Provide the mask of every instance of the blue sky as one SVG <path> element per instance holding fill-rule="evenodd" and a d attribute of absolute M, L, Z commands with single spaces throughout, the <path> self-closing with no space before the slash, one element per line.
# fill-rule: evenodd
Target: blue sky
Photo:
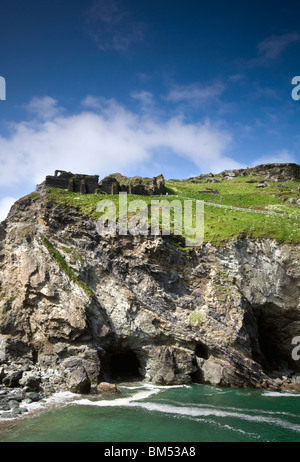
<path fill-rule="evenodd" d="M 300 6 L 298 0 L 247 1 L 235 0 L 209 2 L 202 0 L 88 0 L 13 0 L 3 0 L 1 4 L 0 55 L 0 75 L 6 79 L 6 101 L 0 101 L 0 219 L 4 217 L 13 201 L 34 190 L 36 185 L 57 168 L 79 173 L 99 174 L 100 178 L 114 172 L 130 175 L 154 176 L 163 173 L 166 178 L 179 178 L 270 162 L 300 162 L 300 102 L 291 98 L 292 77 L 300 75 Z"/>

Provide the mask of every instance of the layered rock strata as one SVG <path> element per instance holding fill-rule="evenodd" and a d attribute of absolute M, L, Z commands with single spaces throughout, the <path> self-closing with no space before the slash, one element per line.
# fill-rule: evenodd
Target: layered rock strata
<path fill-rule="evenodd" d="M 143 380 L 163 385 L 197 383 L 226 386 L 281 389 L 298 381 L 297 375 L 300 371 L 300 361 L 293 360 L 291 340 L 300 333 L 299 297 L 300 293 L 300 251 L 298 246 L 281 245 L 271 240 L 255 241 L 239 239 L 220 249 L 207 244 L 198 249 L 181 250 L 162 237 L 120 236 L 99 236 L 95 222 L 72 209 L 49 202 L 46 194 L 28 196 L 17 201 L 0 227 L 0 361 L 2 365 L 2 382 L 6 378 L 13 363 L 19 371 L 22 364 L 41 374 L 55 370 L 56 383 L 74 392 L 85 393 L 102 381 Z"/>

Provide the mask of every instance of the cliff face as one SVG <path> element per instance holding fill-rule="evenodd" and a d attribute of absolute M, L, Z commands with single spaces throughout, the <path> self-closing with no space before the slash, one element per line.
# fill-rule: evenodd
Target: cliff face
<path fill-rule="evenodd" d="M 0 360 L 27 360 L 45 369 L 57 369 L 63 375 L 77 365 L 73 361 L 80 358 L 80 366 L 93 381 L 139 378 L 162 384 L 178 384 L 194 382 L 225 386 L 254 387 L 278 387 L 283 382 L 277 377 L 290 376 L 299 370 L 299 363 L 292 359 L 292 339 L 300 333 L 299 297 L 300 293 L 300 247 L 279 244 L 267 240 L 259 242 L 241 239 L 219 249 L 208 244 L 199 249 L 182 251 L 162 238 L 131 236 L 101 237 L 96 230 L 96 223 L 71 209 L 51 203 L 42 195 L 37 197 L 33 194 L 17 201 L 6 220 L 0 226 Z"/>

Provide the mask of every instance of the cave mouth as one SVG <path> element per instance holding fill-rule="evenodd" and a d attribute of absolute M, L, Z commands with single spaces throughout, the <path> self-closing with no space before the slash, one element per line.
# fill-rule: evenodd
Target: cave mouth
<path fill-rule="evenodd" d="M 291 351 L 291 337 L 292 339 L 291 327 L 293 319 L 283 315 L 276 305 L 269 303 L 262 306 L 256 312 L 257 329 L 259 350 L 253 351 L 253 359 L 260 363 L 264 370 L 269 373 L 290 370 L 296 371 L 298 368 L 297 364 L 292 360 Z"/>
<path fill-rule="evenodd" d="M 289 368 L 289 358 L 286 356 L 281 343 L 282 335 L 270 321 L 268 323 L 265 319 L 261 318 L 258 321 L 258 341 L 261 353 L 261 357 L 254 357 L 262 366 L 267 372 L 271 372 L 275 370 L 279 371 L 284 369 Z"/>
<path fill-rule="evenodd" d="M 128 380 L 132 381 L 141 380 L 143 378 L 140 372 L 140 363 L 137 356 L 133 350 L 127 350 L 112 354 L 110 358 L 110 362 L 109 366 L 111 379 L 115 381 L 119 381 Z"/>
<path fill-rule="evenodd" d="M 198 343 L 195 348 L 194 352 L 196 357 L 201 358 L 206 360 L 209 359 L 210 355 L 209 348 L 205 345 L 202 343 Z"/>
<path fill-rule="evenodd" d="M 193 383 L 202 384 L 204 383 L 203 374 L 201 367 L 204 361 L 201 361 L 202 360 L 207 360 L 211 357 L 211 352 L 208 346 L 201 342 L 199 342 L 195 345 L 194 352 L 194 362 L 193 362 L 196 367 L 195 371 L 194 372 L 190 374 L 192 382 Z M 200 361 L 196 361 L 199 357 Z"/>

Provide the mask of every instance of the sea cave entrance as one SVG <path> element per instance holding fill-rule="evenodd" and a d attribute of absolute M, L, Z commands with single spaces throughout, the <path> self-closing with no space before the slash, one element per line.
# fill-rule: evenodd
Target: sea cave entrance
<path fill-rule="evenodd" d="M 291 351 L 291 340 L 293 337 L 293 328 L 298 319 L 298 313 L 286 316 L 281 309 L 272 303 L 268 303 L 256 308 L 256 315 L 258 338 L 258 342 L 260 351 L 253 354 L 253 359 L 260 363 L 267 372 L 292 370 L 299 371 L 298 363 L 292 360 Z"/>
<path fill-rule="evenodd" d="M 208 346 L 201 342 L 199 342 L 195 345 L 194 352 L 194 363 L 196 367 L 196 371 L 191 374 L 191 378 L 193 383 L 204 383 L 203 373 L 201 369 L 201 365 L 205 362 L 201 360 L 207 360 L 210 358 L 211 354 L 210 350 Z"/>
<path fill-rule="evenodd" d="M 111 379 L 115 381 L 120 381 L 127 380 L 131 381 L 138 380 L 142 380 L 142 376 L 140 372 L 140 363 L 137 356 L 134 351 L 130 350 L 126 350 L 117 352 L 111 355 L 109 365 Z"/>
<path fill-rule="evenodd" d="M 198 343 L 195 348 L 195 355 L 197 358 L 201 358 L 206 360 L 209 359 L 210 354 L 209 349 L 207 346 L 202 343 Z"/>

